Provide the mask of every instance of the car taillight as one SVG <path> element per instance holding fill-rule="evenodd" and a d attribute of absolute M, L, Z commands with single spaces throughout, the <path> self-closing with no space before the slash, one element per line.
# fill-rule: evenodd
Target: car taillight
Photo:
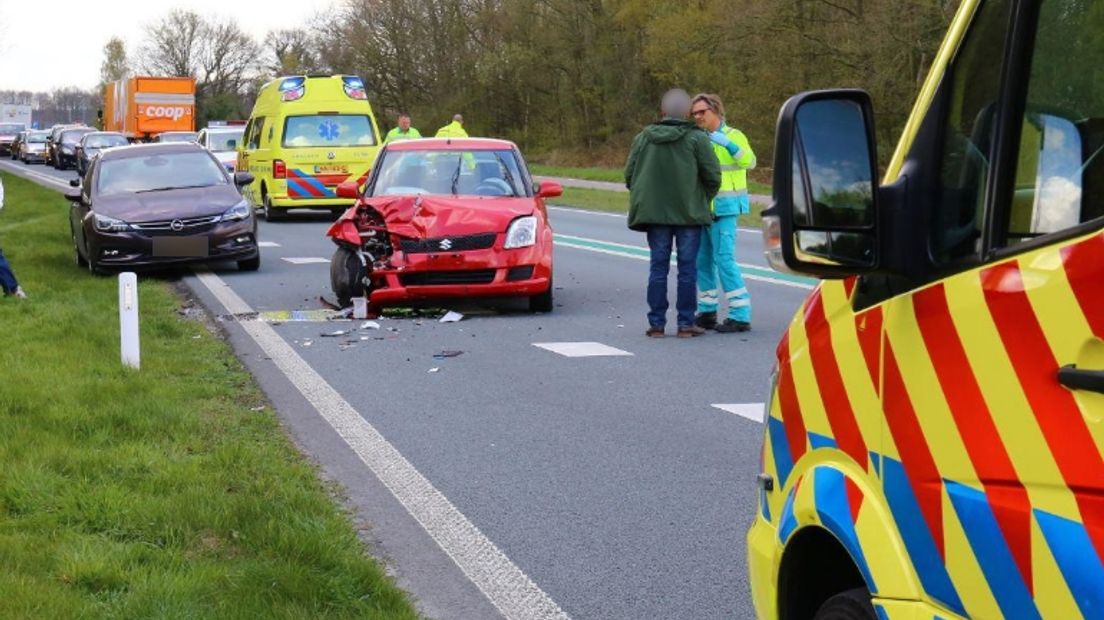
<path fill-rule="evenodd" d="M 281 160 L 273 160 L 273 177 L 282 179 L 286 177 L 287 172 L 285 163 Z"/>

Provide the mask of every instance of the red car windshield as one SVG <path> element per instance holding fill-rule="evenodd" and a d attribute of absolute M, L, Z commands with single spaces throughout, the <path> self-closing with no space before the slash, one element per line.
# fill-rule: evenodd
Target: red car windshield
<path fill-rule="evenodd" d="M 511 150 L 396 150 L 383 153 L 372 194 L 376 196 L 418 194 L 441 195 L 461 195 L 491 197 L 509 197 L 530 196 L 530 190 L 526 188 L 517 155 Z"/>

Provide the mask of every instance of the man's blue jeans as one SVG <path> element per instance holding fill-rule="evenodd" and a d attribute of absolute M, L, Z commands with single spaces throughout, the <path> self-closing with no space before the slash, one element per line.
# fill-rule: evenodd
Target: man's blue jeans
<path fill-rule="evenodd" d="M 651 327 L 663 327 L 666 323 L 666 315 L 669 305 L 667 294 L 668 277 L 673 244 L 677 248 L 677 323 L 680 328 L 690 327 L 694 323 L 696 304 L 696 283 L 697 277 L 696 262 L 701 238 L 702 226 L 679 226 L 651 225 L 646 233 L 650 252 L 650 273 L 647 291 L 647 299 L 649 306 L 648 320 Z"/>
<path fill-rule="evenodd" d="M 0 288 L 6 294 L 11 294 L 15 292 L 19 285 L 14 275 L 6 258 L 4 257 L 2 249 L 0 249 Z"/>

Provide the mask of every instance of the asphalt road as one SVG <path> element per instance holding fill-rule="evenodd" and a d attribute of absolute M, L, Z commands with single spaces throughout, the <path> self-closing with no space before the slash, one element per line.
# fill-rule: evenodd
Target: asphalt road
<path fill-rule="evenodd" d="M 738 256 L 746 264 L 754 310 L 753 331 L 743 334 L 713 334 L 691 340 L 645 338 L 646 251 L 643 235 L 629 231 L 619 216 L 552 207 L 549 214 L 556 234 L 554 313 L 530 315 L 521 303 L 461 307 L 465 321 L 443 324 L 433 319 L 381 319 L 381 330 L 363 329 L 342 337 L 323 337 L 326 332 L 359 327 L 360 321 L 312 322 L 286 312 L 320 310 L 319 295 L 329 297 L 327 260 L 335 247 L 324 236 L 329 214 L 302 212 L 286 222 L 260 224 L 263 262 L 259 273 L 238 273 L 232 265 L 212 265 L 214 275 L 262 317 L 289 319 L 266 323 L 280 340 L 401 454 L 443 497 L 567 615 L 574 618 L 752 618 L 747 582 L 744 535 L 754 513 L 762 426 L 759 420 L 776 342 L 807 290 L 808 281 L 778 279 L 765 268 L 757 230 L 739 233 Z M 442 533 L 401 499 L 331 425 L 322 422 L 313 399 L 249 330 L 246 316 L 235 320 L 210 284 L 188 275 L 184 279 L 199 301 L 221 320 L 237 353 L 253 371 L 302 450 L 319 463 L 323 473 L 341 483 L 373 549 L 429 617 L 484 618 L 511 612 L 496 600 L 495 577 L 477 574 L 443 541 Z M 632 355 L 566 357 L 533 344 L 594 341 Z M 73 178 L 73 173 L 3 161 L 1 169 L 29 171 L 39 180 Z M 463 351 L 458 357 L 435 359 L 444 350 Z M 714 404 L 745 405 L 730 413 Z"/>

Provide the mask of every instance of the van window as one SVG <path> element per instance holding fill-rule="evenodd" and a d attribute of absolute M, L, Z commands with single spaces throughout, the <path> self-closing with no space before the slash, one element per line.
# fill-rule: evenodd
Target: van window
<path fill-rule="evenodd" d="M 282 142 L 283 147 L 326 147 L 371 146 L 377 144 L 370 119 L 367 115 L 346 115 L 326 114 L 324 115 L 290 116 L 285 121 Z"/>
<path fill-rule="evenodd" d="M 246 131 L 246 149 L 258 149 L 260 146 L 260 140 L 261 132 L 265 119 L 264 117 L 255 117 L 250 123 Z"/>
<path fill-rule="evenodd" d="M 999 67 L 994 67 L 994 59 L 1003 58 L 1006 32 L 1010 21 L 1010 0 L 990 0 L 984 3 L 975 16 L 968 33 L 955 58 L 951 75 L 948 112 L 944 127 L 940 201 L 935 210 L 932 222 L 931 251 L 934 262 L 943 263 L 978 255 L 980 250 L 989 164 L 993 143 L 993 133 L 1001 83 Z"/>
<path fill-rule="evenodd" d="M 1011 245 L 1042 235 L 1058 232 L 1104 215 L 1104 39 L 1098 35 L 1104 25 L 1104 15 L 1099 6 L 1079 0 L 1045 0 L 1041 5 L 1017 162 L 1014 200 L 1005 222 L 1006 244 Z"/>

